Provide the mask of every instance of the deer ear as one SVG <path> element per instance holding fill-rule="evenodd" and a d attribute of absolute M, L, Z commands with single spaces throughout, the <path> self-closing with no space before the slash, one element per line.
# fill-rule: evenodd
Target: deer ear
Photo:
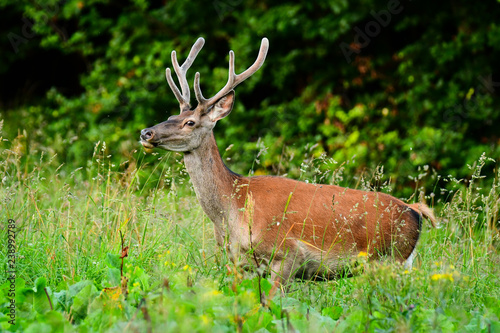
<path fill-rule="evenodd" d="M 217 101 L 214 105 L 212 109 L 208 114 L 209 117 L 211 121 L 215 122 L 229 115 L 232 110 L 234 102 L 235 95 L 234 90 L 232 90 Z"/>

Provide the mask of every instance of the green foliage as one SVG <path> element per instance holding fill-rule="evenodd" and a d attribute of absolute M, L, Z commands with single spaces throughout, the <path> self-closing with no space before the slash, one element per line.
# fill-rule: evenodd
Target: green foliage
<path fill-rule="evenodd" d="M 426 165 L 444 174 L 462 178 L 467 175 L 466 164 L 471 164 L 484 150 L 497 159 L 500 154 L 496 124 L 500 121 L 499 88 L 500 27 L 496 21 L 500 11 L 498 3 L 491 0 L 475 3 L 464 1 L 449 3 L 364 0 L 360 2 L 337 0 L 317 2 L 235 1 L 169 1 L 165 3 L 141 1 L 118 3 L 107 0 L 86 2 L 78 0 L 23 3 L 5 0 L 0 5 L 8 20 L 1 29 L 10 37 L 2 41 L 5 51 L 0 57 L 2 82 L 15 81 L 19 68 L 26 67 L 35 86 L 26 93 L 16 84 L 5 84 L 0 108 L 9 140 L 26 129 L 26 153 L 39 150 L 58 154 L 57 161 L 80 166 L 81 157 L 91 155 L 95 142 L 106 141 L 114 158 L 129 157 L 136 148 L 140 130 L 166 119 L 169 114 L 178 113 L 177 104 L 164 79 L 164 68 L 171 67 L 170 52 L 175 49 L 180 59 L 184 59 L 196 38 L 203 35 L 207 42 L 187 78 L 191 83 L 196 71 L 200 71 L 205 95 L 212 94 L 224 85 L 227 75 L 227 50 L 234 49 L 236 53 L 236 71 L 240 71 L 253 62 L 260 38 L 266 35 L 270 40 L 270 51 L 264 67 L 237 90 L 238 100 L 230 117 L 220 122 L 216 135 L 222 151 L 232 143 L 236 148 L 225 153 L 234 171 L 245 174 L 252 170 L 260 174 L 284 174 L 298 178 L 302 161 L 289 158 L 308 154 L 315 159 L 325 154 L 342 164 L 350 173 L 383 164 L 397 182 L 392 185 L 398 195 L 409 197 L 415 184 L 408 176 L 415 174 L 417 168 Z M 51 66 L 62 64 L 61 71 L 47 72 L 43 63 L 32 69 L 32 57 L 41 58 Z M 268 149 L 255 165 L 254 159 L 259 150 L 259 141 Z M 420 183 L 430 188 L 436 184 L 424 181 Z M 317 144 L 308 153 L 307 144 Z"/>
<path fill-rule="evenodd" d="M 412 271 L 392 262 L 372 262 L 360 257 L 356 276 L 329 281 L 294 281 L 284 296 L 272 288 L 271 282 L 254 271 L 249 272 L 229 261 L 225 250 L 216 247 L 212 224 L 204 217 L 191 189 L 184 182 L 183 171 L 164 166 L 172 164 L 170 154 L 149 166 L 142 153 L 135 153 L 129 163 L 137 167 L 123 172 L 116 166 L 104 143 L 94 146 L 93 158 L 85 163 L 86 167 L 79 170 L 53 164 L 54 159 L 38 155 L 25 160 L 22 154 L 6 149 L 1 152 L 0 169 L 0 220 L 15 219 L 17 252 L 15 289 L 16 323 L 11 326 L 8 306 L 11 302 L 11 281 L 5 281 L 5 268 L 0 278 L 0 325 L 3 331 L 113 331 L 120 330 L 188 332 L 239 331 L 244 332 L 267 331 L 271 332 L 314 331 L 365 332 L 388 331 L 448 331 L 489 332 L 499 328 L 500 304 L 499 238 L 497 224 L 500 208 L 500 174 L 493 178 L 484 177 L 484 170 L 494 163 L 484 155 L 469 168 L 468 187 L 454 177 L 445 179 L 447 200 L 436 199 L 440 228 L 429 230 L 426 223 L 418 247 L 418 259 Z M 360 182 L 359 188 L 367 189 L 374 184 L 385 190 L 382 167 Z M 1 250 L 0 257 L 2 268 L 7 266 L 6 250 Z M 7 239 L 7 231 L 4 227 L 0 232 L 0 239 Z M 128 256 L 122 258 L 123 246 L 129 246 Z"/>

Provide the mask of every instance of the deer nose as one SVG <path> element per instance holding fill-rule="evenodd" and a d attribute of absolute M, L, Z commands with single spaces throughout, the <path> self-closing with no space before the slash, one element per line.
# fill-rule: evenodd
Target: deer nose
<path fill-rule="evenodd" d="M 148 128 L 147 129 L 143 129 L 141 132 L 141 139 L 148 141 L 152 140 L 154 136 L 154 131 L 152 129 Z"/>

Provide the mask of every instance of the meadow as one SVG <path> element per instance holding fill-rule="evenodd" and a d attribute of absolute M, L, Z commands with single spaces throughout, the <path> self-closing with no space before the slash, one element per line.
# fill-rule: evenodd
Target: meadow
<path fill-rule="evenodd" d="M 441 176 L 424 166 L 414 178 L 415 192 L 407 201 L 426 200 L 434 209 L 439 221 L 437 229 L 425 220 L 414 268 L 409 270 L 391 261 L 372 262 L 361 252 L 353 265 L 354 277 L 325 281 L 295 281 L 286 294 L 274 291 L 260 268 L 248 273 L 229 260 L 224 250 L 216 246 L 212 224 L 199 206 L 182 163 L 182 155 L 168 152 L 145 154 L 142 148 L 132 151 L 128 160 L 117 163 L 112 159 L 104 142 L 95 143 L 94 154 L 77 167 L 66 165 L 48 153 L 27 153 L 27 148 L 18 137 L 0 150 L 1 251 L 0 326 L 2 331 L 47 332 L 123 332 L 411 332 L 500 332 L 500 269 L 499 236 L 500 175 L 498 162 L 482 154 L 470 168 L 470 177 L 462 180 Z M 380 168 L 370 173 L 346 175 L 340 165 L 326 181 L 359 188 L 389 192 L 394 185 Z M 300 179 L 311 181 L 326 178 L 317 167 L 318 159 L 302 163 Z M 435 182 L 435 188 L 423 189 L 417 184 L 422 177 Z M 15 263 L 9 255 L 14 248 Z M 9 241 L 14 233 L 16 243 Z"/>

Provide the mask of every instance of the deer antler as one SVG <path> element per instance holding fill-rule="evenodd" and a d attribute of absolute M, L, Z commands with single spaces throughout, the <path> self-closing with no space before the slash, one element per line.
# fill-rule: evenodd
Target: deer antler
<path fill-rule="evenodd" d="M 254 64 L 247 69 L 243 73 L 236 75 L 234 69 L 234 53 L 231 49 L 229 53 L 229 69 L 228 80 L 225 86 L 214 96 L 208 99 L 205 99 L 202 94 L 199 82 L 200 74 L 198 71 L 195 75 L 194 87 L 196 98 L 200 106 L 203 105 L 205 110 L 216 102 L 232 90 L 239 84 L 255 73 L 261 67 L 265 60 L 269 46 L 269 42 L 267 38 L 263 38 L 261 44 L 258 56 Z"/>
<path fill-rule="evenodd" d="M 187 71 L 191 66 L 196 57 L 203 46 L 205 41 L 201 36 L 193 46 L 187 58 L 184 63 L 180 67 L 177 61 L 175 49 L 171 54 L 172 61 L 174 69 L 179 80 L 181 86 L 182 94 L 181 93 L 175 84 L 172 78 L 170 68 L 166 68 L 166 78 L 170 87 L 180 104 L 181 113 L 190 109 L 190 91 L 186 76 Z"/>

